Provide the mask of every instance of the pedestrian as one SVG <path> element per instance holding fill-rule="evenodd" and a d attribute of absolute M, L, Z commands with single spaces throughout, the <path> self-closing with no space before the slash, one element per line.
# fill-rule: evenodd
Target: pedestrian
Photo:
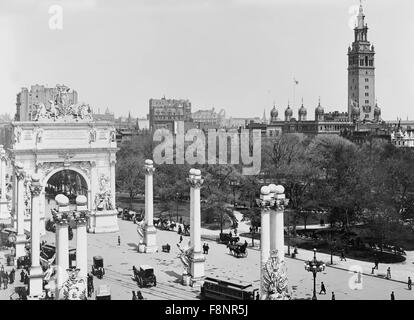
<path fill-rule="evenodd" d="M 15 272 L 14 268 L 13 268 L 9 275 L 10 284 L 13 284 L 14 282 L 14 276 Z"/>
<path fill-rule="evenodd" d="M 332 291 L 332 296 L 331 300 L 336 300 L 335 297 L 334 291 L 333 293 Z"/>
<path fill-rule="evenodd" d="M 122 245 L 121 244 L 121 239 L 119 234 L 118 236 L 118 246 Z"/>
<path fill-rule="evenodd" d="M 180 223 L 181 225 L 183 221 L 182 216 L 181 215 L 179 219 Z"/>
<path fill-rule="evenodd" d="M 21 279 L 20 277 L 20 282 L 24 282 L 25 278 L 25 271 L 23 270 L 22 269 L 20 275 Z"/>
<path fill-rule="evenodd" d="M 358 271 L 358 280 L 357 281 L 359 282 L 356 282 L 360 284 L 362 281 L 362 275 L 360 271 Z"/>
<path fill-rule="evenodd" d="M 144 298 L 141 292 L 142 291 L 137 291 L 137 296 L 139 300 L 144 300 Z"/>
<path fill-rule="evenodd" d="M 345 254 L 344 250 L 341 251 L 340 261 L 344 261 L 342 260 L 346 261 Z"/>
<path fill-rule="evenodd" d="M 379 262 L 378 258 L 376 258 L 375 261 L 375 269 L 378 270 Z"/>
<path fill-rule="evenodd" d="M 260 296 L 259 292 L 256 292 L 255 300 L 260 300 Z"/>
<path fill-rule="evenodd" d="M 183 238 L 181 234 L 180 237 L 179 243 L 181 244 L 183 240 Z"/>
<path fill-rule="evenodd" d="M 393 292 L 392 290 L 391 296 L 391 300 L 395 300 L 394 290 Z"/>
<path fill-rule="evenodd" d="M 389 266 L 387 269 L 387 279 L 391 279 L 391 269 Z"/>
<path fill-rule="evenodd" d="M 27 285 L 29 284 L 29 277 L 27 273 L 26 272 L 24 280 L 24 284 Z"/>
<path fill-rule="evenodd" d="M 136 295 L 135 291 L 132 291 L 132 300 L 138 300 L 137 296 Z"/>
<path fill-rule="evenodd" d="M 323 282 L 321 282 L 321 289 L 319 293 L 320 294 L 322 294 L 322 291 L 326 296 L 326 290 L 325 286 Z"/>
<path fill-rule="evenodd" d="M 208 256 L 209 246 L 206 242 L 206 249 L 205 247 L 206 251 L 206 253 Z"/>
<path fill-rule="evenodd" d="M 408 277 L 408 289 L 411 290 L 412 290 L 412 281 L 410 277 Z"/>

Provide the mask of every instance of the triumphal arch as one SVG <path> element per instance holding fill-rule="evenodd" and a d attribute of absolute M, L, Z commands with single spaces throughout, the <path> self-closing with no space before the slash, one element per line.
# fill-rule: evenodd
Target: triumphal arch
<path fill-rule="evenodd" d="M 44 233 L 50 202 L 55 193 L 71 194 L 73 187 L 79 193 L 87 197 L 87 206 L 91 213 L 88 219 L 88 231 L 94 233 L 114 232 L 118 231 L 117 216 L 115 205 L 115 170 L 117 146 L 116 139 L 116 132 L 112 122 L 100 121 L 94 121 L 91 108 L 85 104 L 68 105 L 66 95 L 69 88 L 62 86 L 57 88 L 57 95 L 54 101 L 49 101 L 48 107 L 42 104 L 35 106 L 32 117 L 33 121 L 27 122 L 12 122 L 10 129 L 10 144 L 7 148 L 11 175 L 10 180 L 12 184 L 11 218 L 17 230 L 16 251 L 16 257 L 24 255 L 25 232 L 30 231 L 31 194 L 30 189 L 31 177 L 34 173 L 39 177 L 42 188 L 39 201 L 40 211 L 40 232 Z"/>

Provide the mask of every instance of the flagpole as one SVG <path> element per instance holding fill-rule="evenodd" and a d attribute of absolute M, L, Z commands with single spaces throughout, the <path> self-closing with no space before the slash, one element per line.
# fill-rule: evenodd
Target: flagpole
<path fill-rule="evenodd" d="M 294 76 L 293 89 L 293 107 L 295 107 L 295 96 L 296 84 L 296 80 Z"/>

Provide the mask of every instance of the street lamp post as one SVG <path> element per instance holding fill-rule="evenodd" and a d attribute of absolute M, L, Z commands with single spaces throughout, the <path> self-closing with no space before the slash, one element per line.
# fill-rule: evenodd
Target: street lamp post
<path fill-rule="evenodd" d="M 288 254 L 289 258 L 291 254 L 290 253 L 290 213 L 287 218 L 288 220 L 287 236 L 288 242 L 287 240 L 288 246 Z"/>
<path fill-rule="evenodd" d="M 316 291 L 316 276 L 318 272 L 321 272 L 325 270 L 325 265 L 322 261 L 318 261 L 316 258 L 316 249 L 314 249 L 314 256 L 313 260 L 312 260 L 305 262 L 305 270 L 309 272 L 312 272 L 313 276 L 313 295 L 312 300 L 317 300 Z"/>
<path fill-rule="evenodd" d="M 179 222 L 178 211 L 178 203 L 179 193 L 176 193 L 176 213 L 177 223 Z"/>

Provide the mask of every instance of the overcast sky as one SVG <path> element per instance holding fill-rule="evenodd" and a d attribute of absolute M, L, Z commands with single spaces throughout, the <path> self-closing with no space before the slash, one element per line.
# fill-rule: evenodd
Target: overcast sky
<path fill-rule="evenodd" d="M 78 91 L 79 99 L 102 111 L 108 106 L 117 115 L 145 116 L 148 112 L 148 99 L 153 98 L 186 98 L 192 102 L 193 110 L 208 108 L 225 109 L 228 116 L 261 116 L 265 108 L 267 117 L 275 101 L 280 113 L 294 100 L 293 77 L 299 81 L 295 95 L 295 115 L 302 97 L 312 120 L 319 95 L 326 111 L 347 110 L 347 49 L 353 40 L 352 15 L 360 2 L 354 0 L 67 0 L 0 0 L 0 113 L 7 112 L 14 114 L 16 95 L 20 88 L 38 84 L 54 85 L 63 83 Z M 368 38 L 376 47 L 376 95 L 385 119 L 414 118 L 414 0 L 368 0 L 363 2 L 369 30 Z M 63 30 L 50 30 L 48 8 L 57 4 L 63 7 Z"/>

